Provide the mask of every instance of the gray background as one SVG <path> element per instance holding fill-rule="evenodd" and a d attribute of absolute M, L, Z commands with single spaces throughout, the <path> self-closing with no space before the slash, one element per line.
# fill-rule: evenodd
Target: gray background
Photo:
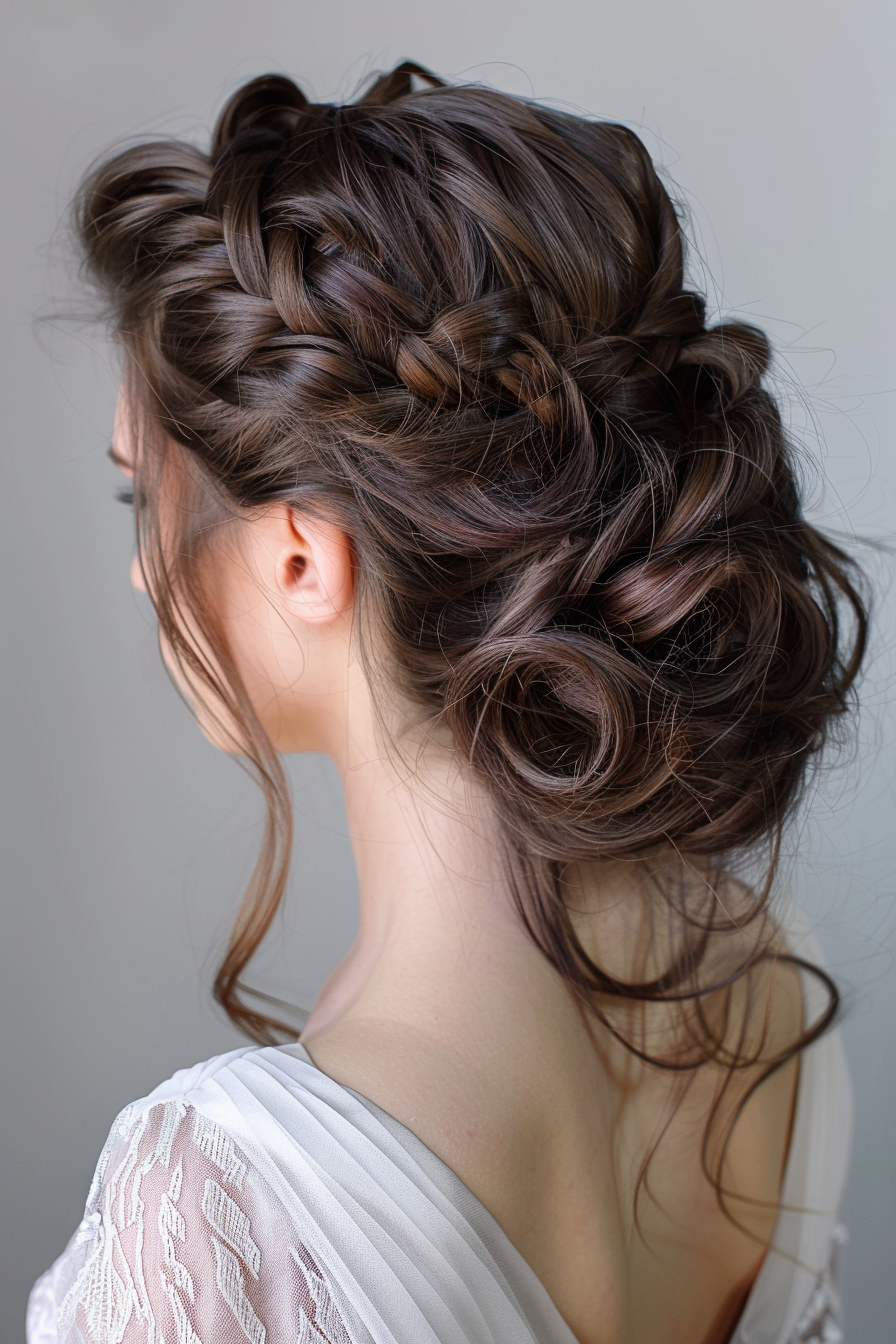
<path fill-rule="evenodd" d="M 780 383 L 795 430 L 828 478 L 813 485 L 814 512 L 830 526 L 892 540 L 896 482 L 894 371 L 894 16 L 892 4 L 823 0 L 542 0 L 456 0 L 449 6 L 426 0 L 257 0 L 21 1 L 7 12 L 3 131 L 4 405 L 2 508 L 3 899 L 2 1048 L 3 1237 L 0 1339 L 20 1341 L 26 1291 L 76 1227 L 94 1162 L 116 1110 L 178 1068 L 242 1042 L 210 1004 L 208 985 L 259 836 L 259 806 L 246 779 L 203 740 L 160 669 L 148 607 L 129 590 L 130 515 L 112 500 L 116 474 L 106 460 L 116 377 L 100 334 L 57 321 L 34 321 L 71 302 L 70 262 L 59 223 L 74 182 L 93 155 L 123 136 L 150 132 L 202 136 L 224 97 L 243 79 L 272 69 L 290 72 L 317 98 L 347 97 L 364 74 L 408 55 L 448 75 L 476 79 L 636 125 L 684 192 L 713 302 L 767 325 L 780 349 Z M 884 1344 L 896 1335 L 896 1128 L 896 993 L 894 919 L 893 559 L 871 556 L 881 610 L 856 745 L 826 778 L 792 837 L 786 875 L 818 922 L 823 945 L 849 995 L 848 1038 L 858 1097 L 858 1136 L 847 1215 L 851 1230 L 845 1280 L 850 1344 Z M 352 937 L 357 900 L 337 781 L 327 761 L 307 757 L 293 763 L 300 829 L 290 903 L 256 979 L 305 1006 Z"/>

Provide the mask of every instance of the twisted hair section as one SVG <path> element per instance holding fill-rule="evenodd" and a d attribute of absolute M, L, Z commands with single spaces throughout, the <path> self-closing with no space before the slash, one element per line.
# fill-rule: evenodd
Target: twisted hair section
<path fill-rule="evenodd" d="M 279 499 L 326 511 L 345 527 L 355 548 L 362 611 L 372 612 L 394 678 L 452 739 L 490 790 L 500 817 L 522 917 L 542 950 L 599 1016 L 606 998 L 701 1002 L 712 987 L 700 973 L 707 939 L 726 923 L 714 900 L 674 909 L 698 934 L 663 976 L 636 984 L 614 980 L 583 951 L 563 900 L 567 865 L 612 856 L 637 860 L 661 849 L 720 867 L 765 839 L 773 854 L 808 767 L 849 705 L 867 629 L 860 575 L 850 557 L 804 518 L 793 455 L 765 381 L 770 346 L 756 327 L 736 322 L 708 325 L 704 298 L 686 287 L 682 225 L 641 140 L 623 125 L 587 120 L 477 86 L 449 87 L 407 62 L 348 105 L 312 104 L 288 78 L 267 75 L 240 88 L 221 113 L 208 153 L 174 140 L 132 145 L 98 165 L 78 196 L 77 226 L 90 273 L 104 290 L 148 419 L 224 515 Z M 286 863 L 268 854 L 215 988 L 229 1014 L 259 1040 L 281 1025 L 240 998 L 240 977 L 282 894 Z M 282 777 L 231 669 L 215 694 L 230 697 L 282 838 L 289 826 L 278 800 Z M 155 547 L 154 589 L 196 596 L 208 527 L 170 551 L 192 557 L 193 577 Z M 159 614 L 185 659 L 189 644 L 170 598 Z M 700 1060 L 719 1054 L 706 1020 Z M 749 909 L 761 911 L 768 881 Z"/>

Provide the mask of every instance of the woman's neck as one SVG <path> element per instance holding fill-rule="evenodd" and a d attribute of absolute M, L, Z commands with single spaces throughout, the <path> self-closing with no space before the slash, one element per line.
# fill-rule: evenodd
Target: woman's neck
<path fill-rule="evenodd" d="M 493 803 L 486 788 L 448 742 L 422 727 L 395 732 L 388 746 L 365 681 L 354 681 L 341 701 L 344 712 L 328 745 L 341 777 L 359 884 L 360 914 L 358 932 L 350 950 L 328 978 L 314 1004 L 301 1038 L 311 1047 L 316 1037 L 361 1033 L 374 1047 L 388 1032 L 440 1043 L 463 1038 L 470 1050 L 478 1044 L 486 1055 L 511 1038 L 552 1039 L 576 1012 L 568 986 L 523 925 L 515 900 Z M 670 950 L 652 941 L 656 902 L 642 864 L 604 861 L 576 867 L 565 874 L 567 905 L 584 949 L 609 973 L 623 979 L 648 977 Z"/>
<path fill-rule="evenodd" d="M 306 1029 L 308 1036 L 341 1017 L 383 1013 L 418 1020 L 427 1015 L 426 1003 L 445 1005 L 447 982 L 470 995 L 499 956 L 507 971 L 528 945 L 535 952 L 521 925 L 502 860 L 493 810 L 485 791 L 459 766 L 453 752 L 433 741 L 407 737 L 395 748 L 386 748 L 373 728 L 366 732 L 354 731 L 337 760 L 343 783 L 346 812 L 358 876 L 360 916 L 356 940 L 319 995 Z"/>
<path fill-rule="evenodd" d="M 487 791 L 449 746 L 422 732 L 404 734 L 394 749 L 386 748 L 372 716 L 355 713 L 333 755 L 341 775 L 359 885 L 360 915 L 357 937 L 318 995 L 301 1037 L 312 1053 L 325 1034 L 332 1058 L 350 1034 L 354 1051 L 360 1038 L 373 1051 L 414 1038 L 414 1049 L 448 1051 L 461 1039 L 466 1053 L 491 1061 L 503 1051 L 536 1046 L 569 1034 L 571 1017 L 577 1014 L 567 985 L 527 932 L 516 906 L 493 805 Z M 632 865 L 591 865 L 586 882 L 574 889 L 590 906 L 585 934 L 612 944 L 611 960 L 622 970 L 627 950 L 644 927 L 631 906 Z"/>

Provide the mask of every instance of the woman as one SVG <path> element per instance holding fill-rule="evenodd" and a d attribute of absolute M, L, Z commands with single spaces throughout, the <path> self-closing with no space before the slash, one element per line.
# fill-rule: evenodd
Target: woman
<path fill-rule="evenodd" d="M 96 1344 L 285 1343 L 716 1344 L 840 1339 L 832 1263 L 848 1142 L 850 1093 L 833 1021 L 838 998 L 807 933 L 769 904 L 778 843 L 808 767 L 848 703 L 864 647 L 865 615 L 853 562 L 802 517 L 791 452 L 764 379 L 769 347 L 754 327 L 706 324 L 704 300 L 684 287 L 683 238 L 675 211 L 640 140 L 623 126 L 581 119 L 479 87 L 450 87 L 405 63 L 348 106 L 310 105 L 291 81 L 273 75 L 247 83 L 221 113 L 209 155 L 178 141 L 130 146 L 94 170 L 79 195 L 77 221 L 88 269 L 103 290 L 126 361 L 111 455 L 133 483 L 138 545 L 131 576 L 157 610 L 163 656 L 208 737 L 249 764 L 268 798 L 268 831 L 257 871 L 215 986 L 219 1001 L 256 1044 L 182 1071 L 119 1115 L 98 1166 L 82 1226 L 31 1295 L 28 1340 Z M 280 752 L 326 751 L 341 772 L 360 885 L 360 931 L 297 1035 L 241 983 L 283 895 L 291 819 Z"/>

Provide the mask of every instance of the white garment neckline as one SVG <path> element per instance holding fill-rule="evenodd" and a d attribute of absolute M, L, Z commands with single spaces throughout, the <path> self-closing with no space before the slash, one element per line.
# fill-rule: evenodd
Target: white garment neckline
<path fill-rule="evenodd" d="M 88 1336 L 111 1344 L 122 1338 L 119 1327 L 135 1313 L 136 1337 L 157 1338 L 156 1319 L 174 1314 L 175 1333 L 221 1338 L 217 1314 L 223 1310 L 231 1338 L 233 1312 L 254 1344 L 273 1337 L 295 1339 L 294 1316 L 303 1328 L 331 1322 L 321 1337 L 375 1344 L 413 1337 L 420 1344 L 580 1344 L 541 1281 L 493 1216 L 446 1162 L 394 1116 L 319 1069 L 300 1040 L 278 1046 L 244 1046 L 179 1071 L 119 1113 L 97 1164 L 84 1217 L 63 1253 L 35 1284 L 28 1302 L 28 1344 L 66 1344 L 77 1313 L 85 1314 Z M 807 1344 L 842 1338 L 836 1260 L 846 1233 L 836 1225 L 848 1165 L 853 1104 L 840 1031 L 826 1033 L 802 1053 L 793 1121 L 773 1242 L 749 1293 L 729 1344 Z M 816 1022 L 828 999 L 815 976 L 802 971 L 807 1022 Z M 816 967 L 824 962 L 812 936 L 796 936 L 789 949 Z M 263 1295 L 252 1301 L 262 1254 L 268 1267 Z M 144 1258 L 162 1273 L 143 1275 Z"/>
<path fill-rule="evenodd" d="M 838 1033 L 827 1033 L 801 1054 L 793 1116 L 780 1192 L 780 1207 L 771 1242 L 727 1344 L 785 1344 L 828 1262 L 831 1238 L 846 1176 L 852 1121 L 852 1092 Z M 405 1124 L 355 1089 L 337 1082 L 317 1066 L 304 1045 L 299 1041 L 278 1048 L 298 1055 L 333 1086 L 359 1101 L 407 1147 L 422 1152 L 450 1183 L 454 1181 L 501 1246 L 504 1260 L 510 1260 L 556 1318 L 556 1328 L 572 1344 L 580 1344 L 538 1276 L 498 1222 L 454 1170 Z M 789 921 L 788 950 L 821 965 L 824 960 L 815 938 L 800 915 L 794 910 Z M 815 976 L 802 970 L 804 1022 L 814 1021 L 820 991 Z"/>
<path fill-rule="evenodd" d="M 317 1065 L 304 1045 L 298 1041 L 277 1048 L 297 1054 L 332 1085 L 358 1100 L 411 1148 L 423 1149 L 434 1166 L 438 1165 L 447 1179 L 463 1187 L 466 1198 L 473 1204 L 481 1218 L 487 1221 L 501 1242 L 504 1254 L 516 1262 L 520 1273 L 529 1278 L 541 1293 L 556 1317 L 558 1329 L 567 1331 L 570 1344 L 580 1344 L 539 1277 L 494 1216 L 451 1166 L 405 1124 L 372 1100 L 348 1085 L 339 1083 Z M 766 1267 L 775 1243 L 781 1219 L 779 1215 L 769 1248 L 754 1279 L 735 1326 L 724 1344 L 737 1344 L 753 1337 L 743 1332 L 743 1326 L 764 1284 Z M 805 1115 L 808 1108 L 802 1095 L 805 1084 L 806 1069 L 801 1058 L 788 1147 L 781 1186 L 781 1202 L 785 1202 L 793 1156 L 796 1145 L 798 1117 Z"/>

